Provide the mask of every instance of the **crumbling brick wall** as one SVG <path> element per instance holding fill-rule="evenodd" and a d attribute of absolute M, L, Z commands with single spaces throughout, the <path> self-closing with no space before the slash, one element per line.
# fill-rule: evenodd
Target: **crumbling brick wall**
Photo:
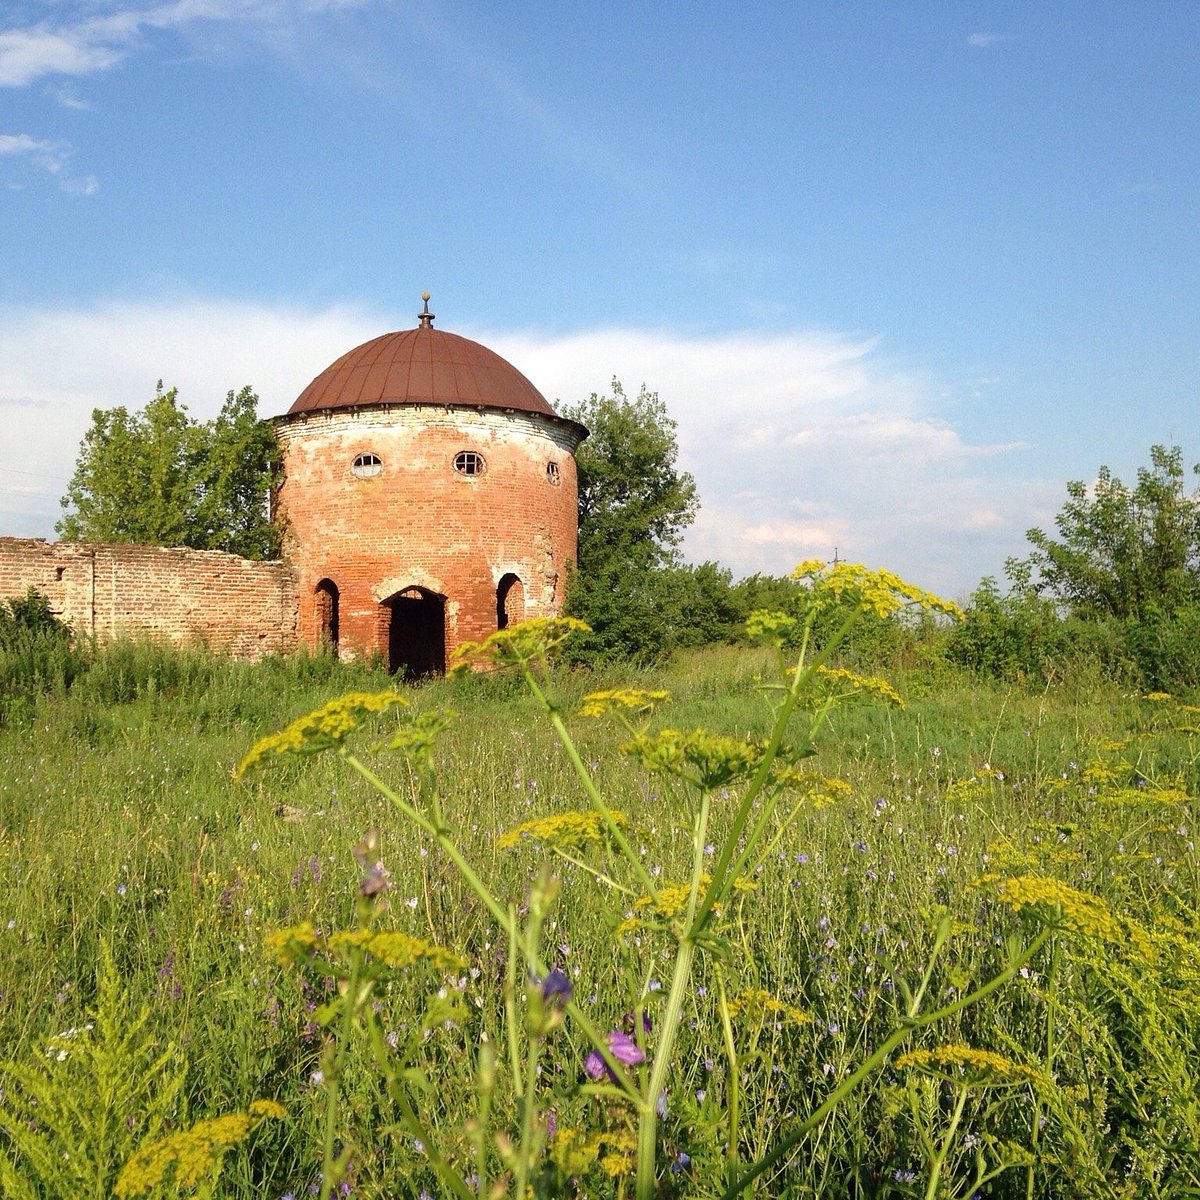
<path fill-rule="evenodd" d="M 124 634 L 150 634 L 178 643 L 198 642 L 240 657 L 255 659 L 267 653 L 291 651 L 296 645 L 296 582 L 293 569 L 285 562 L 259 562 L 220 552 L 119 544 L 48 543 L 43 539 L 0 538 L 0 597 L 21 596 L 32 586 L 47 597 L 54 612 L 80 635 L 104 639 Z"/>

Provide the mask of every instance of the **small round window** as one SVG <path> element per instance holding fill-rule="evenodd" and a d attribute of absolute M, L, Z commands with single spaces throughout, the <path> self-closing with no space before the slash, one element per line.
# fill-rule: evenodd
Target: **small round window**
<path fill-rule="evenodd" d="M 558 462 L 553 461 L 548 461 L 546 465 L 546 476 L 548 481 L 553 485 L 558 485 L 560 482 L 560 475 Z"/>
<path fill-rule="evenodd" d="M 376 454 L 367 453 L 356 456 L 352 463 L 352 472 L 355 477 L 361 479 L 375 478 L 382 472 L 382 461 Z"/>
<path fill-rule="evenodd" d="M 484 473 L 486 465 L 483 457 L 476 451 L 462 451 L 455 455 L 453 462 L 454 469 L 459 473 L 468 476 L 478 476 Z"/>

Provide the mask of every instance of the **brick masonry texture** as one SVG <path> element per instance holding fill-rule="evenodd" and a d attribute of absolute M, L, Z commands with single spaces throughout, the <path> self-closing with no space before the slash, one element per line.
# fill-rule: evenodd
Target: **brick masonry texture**
<path fill-rule="evenodd" d="M 377 654 L 397 668 L 416 638 L 437 670 L 461 641 L 483 639 L 504 622 L 560 613 L 577 537 L 577 478 L 574 456 L 579 427 L 535 413 L 426 405 L 400 405 L 301 413 L 276 419 L 285 472 L 276 503 L 286 527 L 283 561 L 263 563 L 220 552 L 127 545 L 91 545 L 0 537 L 0 597 L 22 596 L 31 586 L 48 597 L 53 610 L 79 634 L 99 639 L 146 633 L 180 643 L 197 642 L 246 658 L 320 644 L 331 635 L 331 595 L 336 595 L 338 653 L 347 658 Z M 422 597 L 436 619 L 404 643 L 392 640 L 392 626 L 403 627 L 402 593 Z M 455 457 L 463 451 L 481 456 L 485 469 L 472 476 L 455 470 Z M 352 466 L 359 455 L 374 455 L 381 465 L 377 475 L 359 479 Z"/>
<path fill-rule="evenodd" d="M 267 653 L 289 651 L 296 646 L 296 587 L 293 567 L 285 562 L 255 562 L 222 552 L 119 544 L 95 545 L 0 537 L 0 597 L 22 595 L 32 586 L 47 597 L 54 612 L 80 635 L 104 639 L 124 634 L 149 634 L 180 643 L 197 642 L 251 660 Z"/>
<path fill-rule="evenodd" d="M 506 607 L 510 621 L 560 612 L 568 565 L 575 555 L 577 531 L 576 435 L 571 425 L 533 413 L 399 405 L 360 411 L 330 410 L 281 418 L 277 425 L 283 452 L 285 481 L 277 498 L 286 529 L 285 555 L 298 571 L 299 639 L 310 644 L 320 641 L 322 614 L 318 585 L 330 581 L 339 595 L 339 647 L 344 656 L 375 652 L 388 657 L 389 599 L 413 587 L 444 600 L 444 641 L 447 654 L 462 640 L 479 640 L 497 629 L 498 591 L 515 576 Z M 485 470 L 473 477 L 454 470 L 454 459 L 463 451 L 481 455 Z M 352 465 L 359 455 L 374 455 L 382 463 L 378 475 L 356 479 Z"/>

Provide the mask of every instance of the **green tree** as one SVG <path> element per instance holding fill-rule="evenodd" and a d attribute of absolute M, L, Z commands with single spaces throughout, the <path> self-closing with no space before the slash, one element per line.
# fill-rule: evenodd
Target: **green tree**
<path fill-rule="evenodd" d="M 587 621 L 594 631 L 579 651 L 589 659 L 626 658 L 648 662 L 678 644 L 672 613 L 677 607 L 671 571 L 678 566 L 676 546 L 699 505 L 692 475 L 677 469 L 676 425 L 656 393 L 641 388 L 636 398 L 627 397 L 619 380 L 613 379 L 611 396 L 594 394 L 580 405 L 564 407 L 564 415 L 589 427 L 590 435 L 576 453 L 579 478 L 579 534 L 577 564 L 568 591 L 567 611 Z"/>
<path fill-rule="evenodd" d="M 1077 617 L 1143 620 L 1171 616 L 1200 601 L 1200 492 L 1188 494 L 1181 448 L 1156 445 L 1151 448 L 1151 467 L 1139 468 L 1135 487 L 1129 488 L 1102 466 L 1093 486 L 1076 480 L 1067 484 L 1068 500 L 1056 518 L 1057 540 L 1038 528 L 1026 533 L 1034 551 L 1025 559 L 1009 559 L 1006 570 L 1019 589 L 1052 596 Z"/>
<path fill-rule="evenodd" d="M 257 397 L 249 386 L 236 393 L 230 391 L 217 419 L 203 424 L 190 419 L 174 388 L 164 392 L 160 380 L 153 400 L 133 415 L 124 406 L 93 410 L 92 423 L 83 440 L 75 472 L 61 505 L 68 511 L 55 528 L 66 540 L 134 543 L 224 550 L 251 558 L 270 558 L 278 554 L 279 532 L 270 519 L 270 495 L 276 479 L 277 447 L 272 426 L 256 416 Z"/>

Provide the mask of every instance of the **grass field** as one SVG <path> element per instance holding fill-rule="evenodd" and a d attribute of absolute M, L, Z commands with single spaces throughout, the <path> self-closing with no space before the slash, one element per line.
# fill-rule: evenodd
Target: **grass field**
<path fill-rule="evenodd" d="M 575 716 L 585 693 L 631 687 L 671 692 L 649 724 L 761 740 L 772 728 L 771 654 L 742 646 L 700 651 L 659 672 L 557 673 L 549 684 L 598 794 L 625 816 L 640 876 L 605 836 L 573 846 L 554 834 L 502 848 L 500 835 L 538 817 L 590 809 L 579 775 L 541 709 L 513 675 L 475 675 L 430 683 L 407 693 L 412 707 L 373 716 L 347 745 L 418 812 L 432 814 L 511 922 L 507 930 L 438 844 L 337 753 L 284 758 L 235 780 L 234 767 L 254 742 L 344 692 L 390 690 L 386 674 L 305 658 L 250 665 L 134 644 L 114 648 L 69 689 L 43 695 L 0 729 L 0 1030 L 4 1051 L 0 1190 L 15 1196 L 111 1196 L 117 1171 L 139 1147 L 159 1148 L 119 1194 L 226 1196 L 634 1195 L 651 1106 L 657 1194 L 800 1196 L 1193 1196 L 1200 1193 L 1200 942 L 1195 835 L 1199 714 L 1177 699 L 1131 696 L 1082 671 L 1037 691 L 980 682 L 932 660 L 892 674 L 905 707 L 857 699 L 834 708 L 799 770 L 826 781 L 756 802 L 744 831 L 732 827 L 748 774 L 703 789 L 621 752 L 631 735 L 613 721 Z M 678 919 L 662 896 L 746 838 L 762 816 L 761 850 L 722 906 L 680 985 Z M 369 747 L 445 708 L 457 712 L 427 758 Z M 632 1049 L 589 1074 L 586 1025 Z M 420 940 L 407 959 L 365 949 L 370 932 L 396 930 Z M 552 967 L 571 981 L 571 1007 L 545 983 Z M 387 869 L 385 891 L 363 886 L 376 859 Z M 289 951 L 272 933 L 309 929 Z"/>

